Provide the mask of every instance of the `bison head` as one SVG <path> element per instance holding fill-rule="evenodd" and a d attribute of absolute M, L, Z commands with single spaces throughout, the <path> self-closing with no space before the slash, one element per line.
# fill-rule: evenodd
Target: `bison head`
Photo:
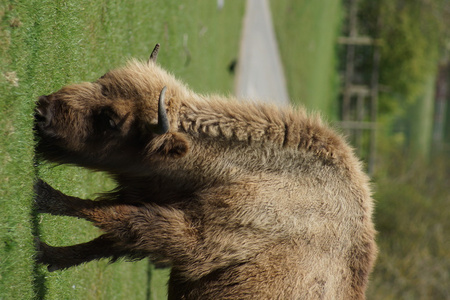
<path fill-rule="evenodd" d="M 162 79 L 156 77 L 157 85 L 152 82 L 154 74 L 144 74 L 143 70 L 138 68 L 125 68 L 123 69 L 110 71 L 96 81 L 67 86 L 50 95 L 39 97 L 35 111 L 35 127 L 38 138 L 37 150 L 44 158 L 61 163 L 71 163 L 96 169 L 111 171 L 124 170 L 141 166 L 153 158 L 169 157 L 173 158 L 183 156 L 188 151 L 188 144 L 184 136 L 170 129 L 170 121 L 166 110 L 165 101 L 166 88 Z M 155 63 L 159 45 L 157 45 L 152 53 L 148 63 L 151 68 Z"/>

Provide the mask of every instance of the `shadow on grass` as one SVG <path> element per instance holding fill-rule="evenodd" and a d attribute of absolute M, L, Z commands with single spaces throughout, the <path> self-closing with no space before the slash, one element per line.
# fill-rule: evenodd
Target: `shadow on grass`
<path fill-rule="evenodd" d="M 45 299 L 47 292 L 47 288 L 45 282 L 46 281 L 45 274 L 39 264 L 34 259 L 33 270 L 33 291 L 36 299 Z M 38 213 L 34 207 L 33 208 L 31 214 L 31 223 L 32 233 L 34 237 L 39 237 L 40 233 L 39 218 Z M 38 177 L 37 162 L 36 154 L 33 159 L 35 179 Z"/>
<path fill-rule="evenodd" d="M 145 300 L 151 300 L 152 296 L 151 289 L 152 271 L 152 264 L 150 260 L 148 260 L 147 269 L 147 281 L 146 296 Z"/>

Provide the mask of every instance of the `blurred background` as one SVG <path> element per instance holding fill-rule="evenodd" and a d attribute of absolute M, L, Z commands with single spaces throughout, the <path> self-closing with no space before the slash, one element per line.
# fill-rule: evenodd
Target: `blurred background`
<path fill-rule="evenodd" d="M 379 255 L 367 295 L 367 299 L 450 299 L 450 104 L 450 0 L 380 0 L 311 1 L 271 0 L 272 14 L 290 97 L 294 103 L 300 103 L 312 110 L 318 110 L 347 135 L 372 177 L 376 206 L 375 221 L 378 234 Z"/>
<path fill-rule="evenodd" d="M 349 139 L 372 178 L 376 206 L 374 218 L 378 232 L 379 255 L 367 294 L 367 299 L 450 299 L 450 104 L 450 0 L 269 0 L 268 2 L 288 96 L 293 105 L 304 105 L 309 111 L 318 112 Z M 241 67 L 242 37 L 247 1 L 153 0 L 0 0 L 0 156 L 0 299 L 165 299 L 168 269 L 158 270 L 146 261 L 135 263 L 121 262 L 109 265 L 106 261 L 94 262 L 62 272 L 48 273 L 43 267 L 34 264 L 33 236 L 38 235 L 49 244 L 61 246 L 84 242 L 98 235 L 98 231 L 82 220 L 34 214 L 32 210 L 32 189 L 34 178 L 42 177 L 53 186 L 71 195 L 86 198 L 115 187 L 104 174 L 89 172 L 78 167 L 49 165 L 35 160 L 32 128 L 34 103 L 39 95 L 50 93 L 69 83 L 94 80 L 110 69 L 124 64 L 131 56 L 146 60 L 155 43 L 162 43 L 158 62 L 197 92 L 233 94 Z"/>

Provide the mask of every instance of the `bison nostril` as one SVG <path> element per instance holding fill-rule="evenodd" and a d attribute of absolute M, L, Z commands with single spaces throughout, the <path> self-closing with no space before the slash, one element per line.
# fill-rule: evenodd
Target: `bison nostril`
<path fill-rule="evenodd" d="M 42 124 L 47 125 L 46 122 L 47 124 L 47 119 L 40 109 L 38 108 L 36 108 L 35 111 L 35 116 L 34 114 L 35 120 L 36 122 Z"/>
<path fill-rule="evenodd" d="M 51 119 L 51 113 L 49 107 L 50 103 L 47 96 L 40 96 L 37 103 L 35 110 L 35 121 L 40 125 L 45 127 L 49 125 L 50 125 Z"/>

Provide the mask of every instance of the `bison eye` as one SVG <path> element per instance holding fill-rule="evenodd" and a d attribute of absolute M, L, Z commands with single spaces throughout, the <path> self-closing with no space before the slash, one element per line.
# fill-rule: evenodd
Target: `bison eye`
<path fill-rule="evenodd" d="M 110 118 L 108 121 L 109 123 L 109 127 L 112 129 L 117 129 L 117 125 L 115 121 L 114 120 Z"/>
<path fill-rule="evenodd" d="M 118 124 L 115 120 L 117 117 L 114 112 L 108 109 L 104 109 L 94 116 L 94 126 L 96 130 L 100 133 L 103 133 L 107 131 L 114 130 L 118 130 L 119 128 Z"/>

